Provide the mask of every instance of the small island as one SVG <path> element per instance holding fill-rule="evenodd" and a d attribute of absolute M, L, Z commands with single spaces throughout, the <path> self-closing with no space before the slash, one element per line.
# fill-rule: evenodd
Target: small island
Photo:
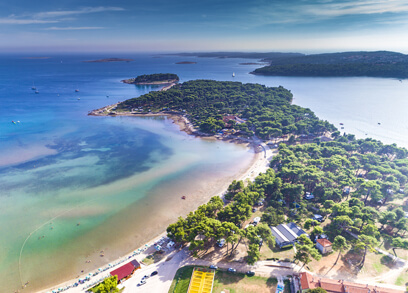
<path fill-rule="evenodd" d="M 252 62 L 247 62 L 245 63 L 239 63 L 239 65 L 264 65 L 264 66 L 270 63 L 266 63 Z"/>
<path fill-rule="evenodd" d="M 90 63 L 96 63 L 113 62 L 127 62 L 134 61 L 134 59 L 115 58 L 104 58 L 106 59 L 91 60 L 83 61 L 81 62 Z"/>
<path fill-rule="evenodd" d="M 183 61 L 179 62 L 174 63 L 176 64 L 197 64 L 197 62 L 187 61 Z"/>
<path fill-rule="evenodd" d="M 179 78 L 176 74 L 168 73 L 157 73 L 159 74 L 141 75 L 134 78 L 122 80 L 123 83 L 141 85 L 156 85 L 173 84 L 178 83 L 179 79 Z"/>
<path fill-rule="evenodd" d="M 32 57 L 23 57 L 23 59 L 49 59 L 52 57 L 42 56 L 36 56 Z"/>

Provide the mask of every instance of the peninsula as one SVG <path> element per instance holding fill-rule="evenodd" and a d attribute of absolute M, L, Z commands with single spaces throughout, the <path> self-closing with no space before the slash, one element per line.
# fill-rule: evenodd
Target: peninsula
<path fill-rule="evenodd" d="M 138 76 L 135 78 L 133 78 L 122 80 L 123 83 L 141 85 L 155 85 L 172 84 L 176 83 L 179 81 L 179 77 L 175 74 L 169 73 L 157 73 L 159 74 L 142 75 Z"/>
<path fill-rule="evenodd" d="M 183 61 L 179 62 L 174 63 L 176 64 L 197 64 L 197 62 L 187 61 Z"/>
<path fill-rule="evenodd" d="M 372 52 L 359 51 L 357 52 L 350 52 L 323 54 L 306 55 L 275 59 L 265 59 L 262 61 L 270 61 L 271 65 L 254 70 L 251 74 L 275 76 L 292 76 L 331 77 L 351 77 L 362 76 L 373 77 L 396 78 L 401 79 L 408 78 L 408 55 L 395 52 L 382 51 Z"/>
<path fill-rule="evenodd" d="M 89 63 L 96 63 L 113 62 L 127 62 L 134 61 L 134 59 L 115 58 L 104 58 L 106 59 L 90 60 L 84 61 L 82 62 Z"/>
<path fill-rule="evenodd" d="M 285 275 L 310 274 L 309 270 L 316 272 L 316 279 L 332 265 L 325 277 L 336 278 L 347 270 L 346 278 L 357 279 L 363 284 L 369 284 L 368 277 L 375 276 L 378 280 L 390 282 L 391 277 L 388 273 L 378 274 L 378 270 L 366 272 L 373 264 L 382 269 L 391 268 L 396 270 L 395 279 L 406 268 L 404 259 L 397 257 L 395 249 L 399 248 L 398 256 L 405 256 L 408 244 L 405 234 L 408 229 L 408 221 L 402 206 L 407 196 L 408 150 L 392 145 L 386 145 L 371 138 L 357 139 L 351 134 L 342 134 L 329 122 L 320 120 L 311 110 L 292 104 L 292 93 L 283 87 L 267 87 L 263 85 L 205 80 L 195 80 L 178 84 L 166 91 L 155 91 L 114 105 L 101 112 L 95 111 L 89 115 L 175 115 L 189 121 L 197 133 L 212 135 L 230 134 L 252 142 L 264 155 L 268 168 L 260 174 L 259 170 L 251 171 L 254 181 L 233 180 L 221 197 L 215 196 L 185 217 L 181 217 L 166 228 L 167 236 L 145 245 L 146 254 L 139 256 L 140 249 L 129 256 L 123 258 L 122 262 L 132 257 L 147 261 L 157 255 L 157 243 L 164 246 L 163 250 L 169 262 L 159 261 L 150 266 L 146 265 L 134 275 L 141 276 L 152 271 L 152 265 L 161 275 L 165 270 L 173 277 L 178 269 L 187 263 L 180 260 L 187 259 L 189 264 L 209 266 L 223 274 L 225 269 L 232 273 L 247 272 L 248 276 L 266 274 L 280 276 L 284 268 Z M 170 285 L 158 282 L 153 285 L 156 292 L 168 292 Z M 133 277 L 126 282 L 125 293 L 135 287 L 140 278 Z M 397 291 L 380 290 L 389 293 L 403 292 L 399 286 Z M 293 280 L 289 280 L 281 286 L 290 287 Z M 187 284 L 190 278 L 189 272 L 182 283 Z M 268 145 L 273 145 L 274 153 L 273 158 Z M 167 269 L 172 259 L 172 270 Z M 102 270 L 112 269 L 110 264 Z M 339 282 L 327 278 L 328 282 Z M 183 195 L 180 200 L 187 200 Z"/>
<path fill-rule="evenodd" d="M 211 135 L 224 136 L 229 134 L 246 139 L 255 135 L 262 139 L 284 135 L 299 134 L 307 132 L 314 135 L 321 135 L 327 131 L 335 131 L 334 126 L 326 121 L 319 120 L 313 112 L 307 109 L 291 104 L 293 96 L 290 91 L 282 87 L 268 87 L 257 84 L 243 84 L 239 82 L 222 82 L 210 80 L 195 80 L 186 82 L 174 86 L 166 91 L 153 91 L 147 94 L 117 104 L 92 111 L 90 115 L 104 116 L 109 115 L 153 115 L 168 114 L 177 115 L 185 118 L 192 127 L 195 134 L 207 136 Z"/>

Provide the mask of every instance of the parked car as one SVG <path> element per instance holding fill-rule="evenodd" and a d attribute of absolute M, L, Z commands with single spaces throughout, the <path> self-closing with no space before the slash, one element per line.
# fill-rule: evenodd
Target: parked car
<path fill-rule="evenodd" d="M 228 268 L 228 272 L 235 273 L 236 273 L 236 269 L 230 268 Z"/>
<path fill-rule="evenodd" d="M 219 240 L 217 244 L 218 244 L 219 247 L 223 247 L 225 243 L 225 238 L 224 240 L 223 238 Z"/>
<path fill-rule="evenodd" d="M 147 283 L 145 282 L 147 281 L 141 280 L 140 283 L 137 284 L 137 286 L 141 286 Z"/>
<path fill-rule="evenodd" d="M 158 274 L 158 271 L 153 271 L 150 276 L 154 276 Z"/>
<path fill-rule="evenodd" d="M 255 274 L 255 272 L 251 271 L 247 271 L 246 274 L 248 276 L 254 276 Z"/>
<path fill-rule="evenodd" d="M 219 268 L 215 265 L 210 265 L 209 268 L 211 269 L 215 269 L 216 270 Z"/>
<path fill-rule="evenodd" d="M 252 211 L 254 213 L 258 210 L 255 208 L 253 208 Z"/>
<path fill-rule="evenodd" d="M 321 222 L 324 220 L 323 216 L 322 216 L 318 214 L 314 214 L 314 217 L 313 215 L 312 220 L 315 220 Z"/>

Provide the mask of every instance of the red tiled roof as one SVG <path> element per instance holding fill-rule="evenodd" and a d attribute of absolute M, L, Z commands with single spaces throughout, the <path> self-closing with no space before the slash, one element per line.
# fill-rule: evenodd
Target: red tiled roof
<path fill-rule="evenodd" d="M 308 289 L 312 289 L 316 287 L 313 281 L 313 276 L 310 274 L 306 272 L 302 272 L 301 274 L 300 272 L 300 279 L 302 290 Z"/>
<path fill-rule="evenodd" d="M 370 288 L 366 287 L 354 286 L 346 285 L 345 283 L 345 292 L 350 293 L 369 293 L 371 291 Z"/>
<path fill-rule="evenodd" d="M 140 264 L 136 261 L 132 261 L 122 266 L 117 269 L 110 272 L 110 273 L 112 276 L 117 275 L 119 281 L 128 276 L 132 274 L 134 270 L 140 267 Z"/>
<path fill-rule="evenodd" d="M 328 247 L 332 245 L 332 244 L 329 240 L 325 239 L 317 239 L 317 242 L 324 247 Z"/>
<path fill-rule="evenodd" d="M 330 281 L 332 282 L 327 282 L 327 280 L 323 281 L 320 281 L 320 287 L 324 289 L 328 292 L 340 292 L 338 293 L 344 292 L 343 290 L 343 286 L 340 282 L 336 282 Z"/>
<path fill-rule="evenodd" d="M 227 123 L 229 120 L 234 120 L 235 118 L 235 116 L 231 115 L 226 115 L 228 116 L 223 116 L 223 122 Z"/>
<path fill-rule="evenodd" d="M 331 279 L 321 278 L 312 275 L 306 272 L 299 273 L 300 279 L 301 290 L 313 289 L 317 287 L 320 287 L 324 289 L 329 293 L 403 293 L 403 290 L 392 289 L 380 287 L 369 285 L 355 283 Z"/>

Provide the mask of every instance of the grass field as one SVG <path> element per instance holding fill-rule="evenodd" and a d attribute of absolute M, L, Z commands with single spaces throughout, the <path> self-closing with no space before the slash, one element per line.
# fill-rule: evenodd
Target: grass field
<path fill-rule="evenodd" d="M 275 278 L 266 278 L 254 276 L 253 277 L 249 277 L 241 273 L 230 273 L 218 270 L 215 275 L 213 290 L 214 293 L 219 293 L 223 291 L 227 293 L 261 293 L 274 292 L 276 291 L 277 281 Z M 189 284 L 193 269 L 193 266 L 186 266 L 178 270 L 168 293 L 187 293 Z"/>

